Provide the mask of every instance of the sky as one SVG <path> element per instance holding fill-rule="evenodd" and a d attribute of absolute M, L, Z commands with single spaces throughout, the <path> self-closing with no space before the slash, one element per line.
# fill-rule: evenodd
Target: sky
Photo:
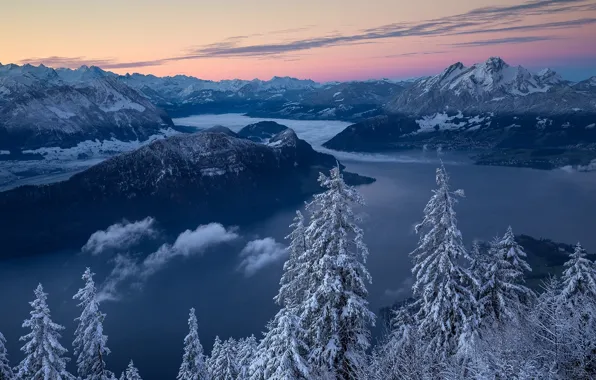
<path fill-rule="evenodd" d="M 460 61 L 467 65 L 486 60 L 489 56 L 499 56 L 512 65 L 522 65 L 530 69 L 553 68 L 570 80 L 579 80 L 596 74 L 596 0 L 415 0 L 216 0 L 125 0 L 82 1 L 76 0 L 0 0 L 0 62 L 77 68 L 82 65 L 94 65 L 122 74 L 135 72 L 162 76 L 184 74 L 212 80 L 231 79 L 269 79 L 273 76 L 289 76 L 323 81 L 380 78 L 402 79 L 438 73 L 450 64 Z"/>

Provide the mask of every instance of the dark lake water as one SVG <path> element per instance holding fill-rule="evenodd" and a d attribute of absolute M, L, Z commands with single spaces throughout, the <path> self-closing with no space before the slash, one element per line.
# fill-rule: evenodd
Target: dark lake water
<path fill-rule="evenodd" d="M 237 232 L 243 237 L 239 241 L 216 246 L 203 255 L 176 259 L 138 288 L 125 288 L 121 300 L 102 303 L 102 310 L 107 313 L 105 330 L 112 353 L 107 360 L 109 367 L 119 375 L 129 359 L 133 359 L 145 380 L 175 378 L 182 352 L 182 343 L 187 330 L 188 308 L 196 307 L 202 343 L 209 351 L 216 334 L 222 338 L 260 335 L 268 319 L 272 318 L 277 310 L 271 298 L 276 294 L 282 262 L 267 267 L 248 278 L 238 271 L 239 253 L 246 241 L 257 238 L 272 237 L 281 242 L 286 234 L 294 214 L 294 208 L 280 211 L 266 220 L 242 228 Z M 596 251 L 596 236 L 593 223 L 596 212 L 596 173 L 574 173 L 498 167 L 473 166 L 460 157 L 444 157 L 453 188 L 463 188 L 467 195 L 457 206 L 460 229 L 467 244 L 476 238 L 489 239 L 497 234 L 502 234 L 510 223 L 515 232 L 570 243 L 580 241 L 591 252 Z M 377 183 L 359 188 L 368 205 L 358 211 L 364 215 L 363 227 L 370 252 L 368 266 L 373 278 L 373 284 L 369 286 L 371 307 L 374 311 L 408 295 L 410 268 L 408 253 L 414 249 L 417 239 L 413 232 L 413 224 L 418 221 L 434 187 L 434 173 L 438 163 L 436 158 L 413 154 L 406 156 L 393 156 L 395 160 L 387 162 L 344 161 L 348 170 L 377 178 Z M 27 317 L 35 286 L 41 281 L 49 295 L 48 299 L 54 321 L 66 326 L 62 342 L 70 351 L 77 309 L 72 297 L 81 284 L 80 276 L 87 265 L 97 273 L 96 280 L 100 284 L 112 267 L 107 256 L 92 256 L 78 252 L 55 252 L 44 255 L 0 262 L 0 329 L 7 338 L 10 357 L 14 365 L 21 360 L 19 336 L 25 335 L 20 323 Z M 139 248 L 139 255 L 148 254 Z"/>

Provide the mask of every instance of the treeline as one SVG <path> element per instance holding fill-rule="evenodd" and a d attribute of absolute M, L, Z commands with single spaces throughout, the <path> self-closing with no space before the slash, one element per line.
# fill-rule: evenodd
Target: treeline
<path fill-rule="evenodd" d="M 371 347 L 370 329 L 376 321 L 366 299 L 371 277 L 365 266 L 368 250 L 352 206 L 364 204 L 359 192 L 345 184 L 339 168 L 332 169 L 329 176 L 321 174 L 319 181 L 325 192 L 316 195 L 306 206 L 308 220 L 297 210 L 289 236 L 289 258 L 285 263 L 278 293 L 274 299 L 280 307 L 261 339 L 254 337 L 222 340 L 216 337 L 210 357 L 205 355 L 198 335 L 198 324 L 194 309 L 190 309 L 188 334 L 184 340 L 184 350 L 177 380 L 315 380 L 480 379 L 596 379 L 596 264 L 586 258 L 586 253 L 579 243 L 567 261 L 561 278 L 550 277 L 539 295 L 524 285 L 524 273 L 531 271 L 522 247 L 516 243 L 512 229 L 490 242 L 475 242 L 469 251 L 464 245 L 454 209 L 463 192 L 450 190 L 448 174 L 443 166 L 436 171 L 437 188 L 424 209 L 424 218 L 416 227 L 420 242 L 412 254 L 414 282 L 412 288 L 413 300 L 393 312 L 391 329 L 377 345 Z M 83 275 L 85 285 L 74 296 L 81 310 L 73 344 L 77 375 L 66 371 L 67 351 L 59 342 L 62 326 L 52 322 L 42 285 L 37 286 L 30 316 L 22 326 L 31 331 L 22 337 L 24 358 L 14 369 L 9 364 L 4 338 L 0 333 L 0 380 L 114 380 L 117 376 L 106 368 L 106 360 L 110 352 L 103 329 L 104 314 L 100 311 L 92 272 L 88 268 Z M 118 379 L 141 380 L 140 376 L 132 361 Z"/>

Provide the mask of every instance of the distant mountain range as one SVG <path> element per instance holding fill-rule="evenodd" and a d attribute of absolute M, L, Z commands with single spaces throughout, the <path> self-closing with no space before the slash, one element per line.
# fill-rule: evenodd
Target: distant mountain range
<path fill-rule="evenodd" d="M 216 220 L 223 223 L 238 224 L 252 220 L 277 208 L 299 203 L 308 196 L 321 190 L 317 178 L 320 171 L 327 171 L 338 164 L 333 156 L 315 151 L 309 144 L 297 137 L 293 130 L 274 123 L 251 126 L 237 134 L 222 126 L 192 134 L 179 135 L 153 142 L 134 151 L 116 156 L 73 176 L 68 180 L 40 186 L 23 186 L 0 193 L 0 214 L 12 216 L 0 220 L 0 237 L 5 252 L 35 252 L 44 250 L 65 248 L 66 243 L 80 246 L 88 235 L 104 225 L 109 225 L 123 218 L 134 220 L 150 215 L 156 217 L 166 226 L 190 220 L 194 223 L 206 223 Z M 345 172 L 344 177 L 349 184 L 372 183 L 374 179 Z M 272 135 L 259 143 L 250 140 L 264 134 Z"/>
<path fill-rule="evenodd" d="M 41 65 L 36 67 L 29 65 L 18 66 L 10 64 L 0 66 L 0 150 L 17 150 L 50 146 L 69 146 L 85 140 L 116 138 L 122 140 L 144 140 L 163 129 L 172 128 L 173 124 L 166 112 L 156 106 L 148 99 L 116 78 L 97 68 L 83 67 L 77 70 L 60 69 L 56 70 Z"/>
<path fill-rule="evenodd" d="M 491 112 L 500 113 L 537 113 L 543 116 L 572 112 L 596 112 L 595 77 L 579 83 L 574 83 L 564 80 L 556 73 L 548 68 L 535 74 L 520 66 L 512 67 L 499 58 L 492 57 L 485 62 L 466 67 L 460 62 L 452 65 L 437 75 L 419 80 L 388 103 L 385 108 L 389 113 L 402 113 L 418 115 L 446 111 L 461 111 L 465 113 Z"/>
<path fill-rule="evenodd" d="M 490 165 L 520 166 L 547 169 L 568 166 L 593 166 L 596 159 L 596 77 L 575 84 L 564 80 L 552 70 L 543 70 L 538 73 L 532 73 L 520 66 L 512 67 L 499 58 L 492 57 L 485 62 L 466 67 L 460 63 L 452 65 L 438 75 L 418 80 L 384 105 L 384 114 L 364 120 L 350 126 L 323 145 L 328 148 L 338 150 L 369 152 L 406 149 L 439 148 L 472 152 L 476 163 Z"/>
<path fill-rule="evenodd" d="M 286 77 L 275 77 L 268 81 L 226 80 L 215 82 L 182 75 L 171 77 L 135 74 L 119 75 L 93 67 L 84 66 L 75 70 L 26 65 L 0 65 L 0 153 L 20 154 L 23 150 L 43 147 L 70 146 L 89 140 L 145 141 L 173 134 L 175 128 L 170 118 L 193 114 L 241 112 L 250 116 L 300 119 L 346 120 L 356 122 L 324 145 L 330 149 L 353 151 L 371 151 L 442 146 L 449 149 L 479 150 L 477 163 L 548 168 L 568 165 L 588 165 L 595 157 L 596 76 L 578 83 L 568 82 L 549 69 L 534 73 L 520 66 L 513 67 L 495 56 L 466 68 L 461 62 L 453 64 L 438 75 L 400 82 L 387 80 L 322 83 Z"/>

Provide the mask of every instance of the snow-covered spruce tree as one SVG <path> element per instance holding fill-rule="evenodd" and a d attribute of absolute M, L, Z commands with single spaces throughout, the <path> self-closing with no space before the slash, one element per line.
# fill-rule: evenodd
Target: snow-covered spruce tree
<path fill-rule="evenodd" d="M 308 246 L 304 256 L 309 269 L 307 278 L 302 280 L 308 287 L 304 304 L 303 325 L 306 329 L 306 340 L 310 350 L 311 371 L 330 373 L 335 379 L 352 379 L 362 372 L 367 364 L 365 351 L 369 346 L 369 326 L 374 324 L 375 315 L 368 308 L 366 283 L 372 281 L 365 265 L 368 250 L 363 240 L 363 230 L 356 224 L 357 219 L 352 210 L 352 204 L 364 204 L 362 197 L 353 187 L 346 185 L 338 167 L 332 169 L 329 178 L 320 172 L 319 181 L 322 187 L 328 189 L 323 193 L 315 195 L 313 201 L 306 206 L 311 213 L 310 223 L 305 232 Z"/>
<path fill-rule="evenodd" d="M 14 380 L 14 374 L 9 362 L 6 346 L 6 340 L 4 336 L 0 331 L 0 380 Z"/>
<path fill-rule="evenodd" d="M 522 258 L 525 254 L 513 239 L 513 234 L 510 227 L 503 239 L 495 239 L 492 243 L 487 256 L 481 266 L 479 303 L 482 315 L 482 326 L 487 328 L 500 327 L 509 322 L 519 322 L 520 317 L 527 313 L 530 300 L 534 297 L 533 292 L 523 285 L 524 279 L 524 274 L 522 270 L 529 267 Z"/>
<path fill-rule="evenodd" d="M 251 336 L 247 338 L 239 339 L 237 343 L 238 378 L 236 379 L 241 380 L 248 380 L 250 377 L 250 367 L 257 353 L 258 343 L 255 336 L 251 334 Z"/>
<path fill-rule="evenodd" d="M 181 365 L 177 376 L 177 380 L 208 380 L 209 376 L 206 363 L 205 356 L 203 352 L 203 348 L 200 342 L 198 332 L 198 324 L 194 308 L 191 307 L 188 320 L 189 332 L 184 341 L 184 352 Z"/>
<path fill-rule="evenodd" d="M 462 264 L 462 260 L 470 260 L 462 241 L 462 237 L 458 228 L 454 206 L 457 201 L 456 197 L 463 196 L 463 190 L 452 192 L 449 187 L 449 178 L 443 166 L 436 171 L 436 180 L 438 187 L 424 209 L 424 220 L 414 228 L 420 236 L 418 247 L 411 253 L 414 264 L 412 271 L 415 279 L 412 289 L 414 297 L 418 298 L 418 307 L 417 318 L 421 337 L 427 344 L 427 353 L 439 361 L 466 349 L 478 323 L 478 305 L 473 293 L 474 288 L 470 284 L 476 280 Z"/>
<path fill-rule="evenodd" d="M 225 380 L 235 380 L 238 375 L 238 368 L 236 346 L 235 340 L 231 338 L 223 342 L 217 336 L 209 359 L 208 364 L 209 372 L 212 379 Z"/>
<path fill-rule="evenodd" d="M 121 380 L 142 380 L 137 368 L 134 365 L 133 361 L 131 360 L 122 375 L 120 379 Z"/>
<path fill-rule="evenodd" d="M 268 324 L 268 330 L 266 334 L 259 344 L 258 350 L 259 356 L 251 369 L 251 380 L 290 380 L 309 379 L 309 370 L 308 363 L 304 356 L 308 349 L 306 343 L 302 340 L 305 335 L 300 323 L 299 317 L 294 314 L 293 310 L 283 307 L 276 315 L 273 321 Z"/>
<path fill-rule="evenodd" d="M 106 369 L 105 358 L 110 352 L 107 346 L 107 336 L 103 334 L 103 322 L 105 315 L 99 311 L 99 303 L 97 299 L 96 288 L 93 279 L 94 274 L 88 267 L 81 278 L 85 281 L 85 286 L 76 293 L 73 298 L 81 302 L 77 305 L 82 308 L 81 315 L 74 320 L 79 322 L 75 332 L 75 338 L 73 342 L 74 353 L 77 358 L 76 362 L 79 376 L 82 380 L 110 380 L 114 375 Z"/>
<path fill-rule="evenodd" d="M 305 253 L 307 248 L 306 239 L 306 232 L 304 222 L 304 218 L 301 212 L 297 210 L 296 215 L 290 227 L 293 231 L 285 238 L 291 241 L 288 248 L 289 256 L 283 267 L 283 273 L 280 282 L 280 288 L 278 293 L 274 299 L 279 305 L 294 308 L 299 308 L 298 314 L 302 313 L 302 307 L 305 296 L 305 292 L 307 288 L 308 268 L 306 267 L 308 263 L 305 259 Z"/>
<path fill-rule="evenodd" d="M 564 265 L 566 268 L 562 277 L 562 283 L 561 298 L 563 302 L 572 308 L 577 307 L 579 302 L 589 302 L 596 303 L 596 266 L 587 257 L 586 251 L 582 247 L 578 242 L 569 260 Z"/>
<path fill-rule="evenodd" d="M 517 243 L 511 226 L 509 226 L 503 238 L 498 242 L 497 247 L 506 260 L 511 264 L 512 271 L 511 275 L 515 276 L 510 280 L 518 285 L 517 294 L 521 304 L 524 308 L 524 314 L 527 310 L 527 309 L 536 296 L 533 291 L 523 285 L 525 282 L 525 273 L 533 271 L 526 260 L 527 255 L 522 247 Z"/>
<path fill-rule="evenodd" d="M 586 252 L 578 242 L 573 252 L 565 265 L 566 269 L 563 274 L 562 281 L 562 287 L 559 297 L 563 315 L 567 322 L 568 330 L 566 336 L 572 349 L 570 353 L 570 363 L 567 371 L 575 378 L 596 378 L 596 269 L 593 262 L 586 258 Z"/>
<path fill-rule="evenodd" d="M 31 332 L 21 337 L 20 340 L 27 342 L 20 350 L 24 352 L 25 357 L 18 366 L 16 378 L 20 380 L 72 380 L 75 378 L 66 369 L 66 364 L 69 358 L 64 357 L 67 351 L 59 342 L 61 336 L 59 332 L 65 328 L 55 323 L 51 319 L 50 309 L 47 304 L 47 294 L 43 292 L 43 288 L 40 283 L 34 291 L 35 296 L 35 300 L 29 303 L 33 309 L 30 313 L 30 319 L 25 320 L 22 326 L 25 328 L 30 328 Z"/>

